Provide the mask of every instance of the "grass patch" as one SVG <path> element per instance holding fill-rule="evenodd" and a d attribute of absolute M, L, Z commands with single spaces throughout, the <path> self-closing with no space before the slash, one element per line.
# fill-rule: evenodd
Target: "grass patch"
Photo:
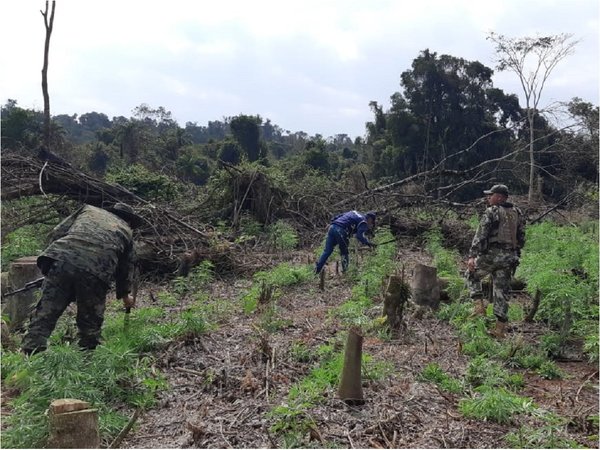
<path fill-rule="evenodd" d="M 514 415 L 528 412 L 533 410 L 534 406 L 530 398 L 518 396 L 501 387 L 491 387 L 488 385 L 483 385 L 475 389 L 476 392 L 474 397 L 470 398 L 461 399 L 458 406 L 459 410 L 465 417 L 483 420 L 490 420 L 499 423 L 509 423 L 511 419 Z"/>
<path fill-rule="evenodd" d="M 434 383 L 443 390 L 453 393 L 458 394 L 463 392 L 463 385 L 461 381 L 445 373 L 437 363 L 431 363 L 424 368 L 418 376 L 417 379 Z"/>
<path fill-rule="evenodd" d="M 10 402 L 13 411 L 6 421 L 9 426 L 2 434 L 2 446 L 6 448 L 39 448 L 44 446 L 48 431 L 44 413 L 52 400 L 63 398 L 75 398 L 86 401 L 99 410 L 99 422 L 103 447 L 109 444 L 129 419 L 116 411 L 138 408 L 146 409 L 154 405 L 156 391 L 168 389 L 167 383 L 153 366 L 154 360 L 148 353 L 178 339 L 193 339 L 207 331 L 207 324 L 202 315 L 193 309 L 167 313 L 159 307 L 133 309 L 126 328 L 123 313 L 117 310 L 116 304 L 111 304 L 107 311 L 106 320 L 103 330 L 104 343 L 91 352 L 83 352 L 76 346 L 70 345 L 68 333 L 70 317 L 61 317 L 62 332 L 53 333 L 50 347 L 44 352 L 27 357 L 20 353 L 2 352 L 2 377 L 5 387 L 19 390 L 19 395 Z"/>
<path fill-rule="evenodd" d="M 243 295 L 242 299 L 243 309 L 246 314 L 250 314 L 256 310 L 261 294 L 265 287 L 273 290 L 275 296 L 279 294 L 275 289 L 301 283 L 313 277 L 313 270 L 312 266 L 306 265 L 296 267 L 292 266 L 288 263 L 283 263 L 268 271 L 261 271 L 254 274 L 252 287 Z"/>

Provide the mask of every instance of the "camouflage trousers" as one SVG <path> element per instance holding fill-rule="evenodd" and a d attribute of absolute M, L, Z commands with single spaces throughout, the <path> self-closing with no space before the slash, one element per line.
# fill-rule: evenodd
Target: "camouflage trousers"
<path fill-rule="evenodd" d="M 76 322 L 78 329 L 79 345 L 85 349 L 93 349 L 100 343 L 101 328 L 104 318 L 106 298 L 109 287 L 106 283 L 90 273 L 79 269 L 67 262 L 61 261 L 54 261 L 45 276 L 41 298 L 31 317 L 27 333 L 23 339 L 21 346 L 24 352 L 40 351 L 46 348 L 48 339 L 55 327 L 58 320 L 69 304 L 75 300 L 77 306 Z"/>
<path fill-rule="evenodd" d="M 481 279 L 488 275 L 491 275 L 492 283 L 493 310 L 496 317 L 499 321 L 506 322 L 508 319 L 508 306 L 510 290 L 510 283 L 513 271 L 518 262 L 518 257 L 515 251 L 511 250 L 495 248 L 490 250 L 486 253 L 477 257 L 474 272 L 469 273 L 467 280 L 471 299 L 476 300 L 483 299 L 483 295 Z"/>

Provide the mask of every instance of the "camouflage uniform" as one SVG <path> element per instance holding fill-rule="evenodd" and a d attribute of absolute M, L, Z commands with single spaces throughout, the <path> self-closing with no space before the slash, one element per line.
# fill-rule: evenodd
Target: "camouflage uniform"
<path fill-rule="evenodd" d="M 525 242 L 524 223 L 524 217 L 520 209 L 507 202 L 488 207 L 481 220 L 469 251 L 469 257 L 476 257 L 475 272 L 469 273 L 468 282 L 471 299 L 476 300 L 483 298 L 481 279 L 488 274 L 492 275 L 494 314 L 500 322 L 507 322 L 510 281 L 513 273 L 518 264 L 520 251 Z"/>
<path fill-rule="evenodd" d="M 93 349 L 99 344 L 101 327 L 103 320 L 107 292 L 113 279 L 116 281 L 116 297 L 122 298 L 129 293 L 132 282 L 134 261 L 132 231 L 127 223 L 116 215 L 102 209 L 86 205 L 60 223 L 52 232 L 50 245 L 38 258 L 38 265 L 45 276 L 42 295 L 30 322 L 28 331 L 23 340 L 22 349 L 26 352 L 46 349 L 47 339 L 52 332 L 60 316 L 73 300 L 77 303 L 77 322 L 80 346 L 87 349 Z"/>

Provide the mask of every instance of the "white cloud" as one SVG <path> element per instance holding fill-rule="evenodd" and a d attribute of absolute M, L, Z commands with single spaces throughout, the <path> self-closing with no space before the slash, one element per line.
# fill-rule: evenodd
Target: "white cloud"
<path fill-rule="evenodd" d="M 486 33 L 493 30 L 514 37 L 544 33 L 554 34 L 570 32 L 583 39 L 575 54 L 557 67 L 548 84 L 547 98 L 568 100 L 575 95 L 598 104 L 598 3 L 594 0 L 509 0 L 486 2 L 471 0 L 420 0 L 416 2 L 389 0 L 287 0 L 223 0 L 216 2 L 187 0 L 159 1 L 138 0 L 93 2 L 77 0 L 57 0 L 55 24 L 51 42 L 49 82 L 53 112 L 74 114 L 97 110 L 111 115 L 129 115 L 133 108 L 143 102 L 170 110 L 181 120 L 201 123 L 241 112 L 277 117 L 285 128 L 313 133 L 363 135 L 365 121 L 370 119 L 369 100 L 386 104 L 391 94 L 400 89 L 400 75 L 424 49 L 478 61 L 493 68 L 493 46 L 485 40 Z M 25 108 L 43 105 L 40 83 L 45 28 L 39 10 L 45 6 L 44 0 L 12 1 L 0 2 L 0 36 L 4 66 L 0 74 L 0 100 L 14 98 Z M 495 73 L 494 84 L 509 93 L 521 94 L 519 84 L 512 73 Z"/>

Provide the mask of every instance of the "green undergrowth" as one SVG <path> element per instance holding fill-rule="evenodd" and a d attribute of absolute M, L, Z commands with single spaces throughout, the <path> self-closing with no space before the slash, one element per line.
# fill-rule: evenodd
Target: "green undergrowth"
<path fill-rule="evenodd" d="M 566 377 L 550 357 L 560 344 L 560 335 L 550 333 L 542 337 L 536 345 L 525 343 L 521 335 L 514 334 L 499 342 L 488 334 L 488 328 L 494 324 L 493 308 L 489 304 L 485 317 L 472 317 L 473 306 L 460 295 L 452 297 L 452 303 L 441 306 L 437 314 L 439 319 L 448 321 L 456 328 L 463 353 L 471 358 L 468 363 L 464 374 L 458 377 L 447 374 L 435 363 L 426 366 L 419 375 L 419 380 L 435 383 L 440 389 L 458 395 L 458 409 L 465 417 L 505 424 L 515 424 L 520 416 L 526 416 L 529 423 L 534 421 L 539 429 L 546 430 L 546 434 L 538 432 L 528 433 L 530 426 L 521 427 L 519 431 L 508 434 L 505 441 L 510 447 L 536 448 L 577 447 L 577 443 L 568 437 L 567 428 L 568 420 L 549 413 L 540 408 L 529 398 L 518 394 L 525 387 L 524 372 L 537 374 L 540 378 L 551 379 Z M 535 252 L 537 256 L 524 257 L 521 274 L 528 282 L 533 273 L 528 268 L 533 261 L 558 259 L 567 257 L 577 245 L 573 240 L 568 250 L 557 245 L 552 248 L 541 245 L 543 238 L 539 243 L 535 237 L 524 251 Z M 427 248 L 431 252 L 440 273 L 458 276 L 457 255 L 443 248 L 439 234 L 434 231 L 429 234 Z M 564 274 L 565 266 L 559 269 L 557 263 L 536 263 L 535 278 L 539 284 L 534 288 L 528 285 L 528 289 L 538 289 L 559 271 Z M 588 308 L 589 295 L 595 291 L 579 285 L 581 298 L 572 301 L 570 305 L 578 305 L 594 318 L 594 308 Z M 574 257 L 570 258 L 566 267 L 577 267 L 589 274 L 590 279 L 597 281 L 597 274 L 591 267 L 588 259 L 581 257 L 577 266 Z M 510 303 L 509 308 L 509 323 L 523 320 L 525 313 L 521 305 Z M 527 236 L 534 236 L 542 232 L 564 236 L 550 226 L 546 225 L 538 230 L 529 231 Z M 546 321 L 560 330 L 564 328 L 565 309 L 553 309 L 558 314 L 562 314 L 563 320 Z M 586 319 L 572 314 L 572 324 L 576 325 Z M 586 240 L 577 232 L 573 233 L 581 239 L 580 243 Z M 548 251 L 557 253 L 549 255 Z"/>
<path fill-rule="evenodd" d="M 282 446 L 286 448 L 311 446 L 306 441 L 307 433 L 318 428 L 310 413 L 311 409 L 336 395 L 336 389 L 339 383 L 344 363 L 344 343 L 348 334 L 344 331 L 335 335 L 328 344 L 322 345 L 312 352 L 302 343 L 294 343 L 289 355 L 296 360 L 313 363 L 313 367 L 308 374 L 292 386 L 284 403 L 273 408 L 268 415 L 273 422 L 269 430 L 282 438 Z M 373 299 L 381 293 L 383 282 L 396 268 L 394 261 L 396 253 L 396 246 L 391 244 L 379 246 L 375 250 L 360 258 L 356 254 L 346 279 L 354 285 L 349 299 L 338 307 L 331 310 L 331 320 L 340 320 L 343 330 L 357 327 L 367 334 L 378 321 L 372 318 L 368 310 L 374 306 Z M 394 370 L 390 362 L 374 360 L 370 354 L 362 353 L 362 370 L 363 380 L 374 381 L 386 377 Z M 392 234 L 384 230 L 378 232 L 375 237 L 375 242 L 382 242 L 392 240 Z M 321 443 L 320 446 L 334 445 L 331 443 Z"/>
<path fill-rule="evenodd" d="M 304 357 L 310 360 L 316 361 L 315 366 L 309 371 L 308 375 L 291 386 L 286 401 L 282 404 L 273 408 L 268 414 L 268 418 L 274 421 L 269 430 L 282 438 L 284 448 L 297 447 L 306 447 L 303 441 L 307 433 L 316 426 L 310 413 L 311 409 L 331 398 L 336 396 L 336 389 L 339 383 L 344 364 L 344 350 L 335 350 L 341 346 L 341 342 L 345 340 L 345 332 L 333 337 L 333 342 L 319 346 L 312 356 L 305 355 Z M 382 379 L 391 373 L 392 369 L 391 365 L 385 362 L 374 360 L 370 355 L 362 353 L 362 366 L 363 380 L 374 381 Z"/>
<path fill-rule="evenodd" d="M 275 298 L 281 295 L 281 288 L 284 287 L 301 283 L 313 277 L 312 267 L 309 265 L 293 266 L 288 263 L 283 263 L 268 271 L 261 271 L 254 274 L 252 287 L 242 296 L 243 311 L 247 314 L 254 312 L 262 297 L 264 298 L 266 292 L 271 291 L 269 296 Z"/>
<path fill-rule="evenodd" d="M 557 339 L 554 353 L 558 356 L 570 341 L 581 339 L 584 341 L 584 349 L 591 362 L 598 362 L 598 324 L 599 316 L 598 293 L 599 277 L 598 273 L 599 265 L 598 226 L 559 226 L 549 221 L 527 227 L 527 238 L 517 275 L 527 280 L 527 290 L 533 297 L 537 293 L 541 294 L 541 302 L 535 318 L 547 324 L 554 332 Z"/>
<path fill-rule="evenodd" d="M 5 389 L 14 389 L 18 395 L 10 402 L 11 414 L 4 420 L 8 426 L 2 434 L 2 448 L 38 448 L 44 446 L 47 435 L 47 419 L 44 413 L 52 400 L 63 398 L 74 398 L 89 402 L 91 406 L 98 409 L 101 437 L 104 446 L 108 445 L 129 420 L 123 411 L 137 408 L 146 409 L 154 405 L 156 391 L 169 388 L 166 381 L 154 366 L 154 357 L 151 353 L 179 340 L 193 341 L 211 328 L 207 319 L 214 317 L 213 303 L 204 296 L 191 301 L 186 307 L 175 310 L 165 305 L 136 308 L 126 318 L 119 301 L 109 303 L 103 328 L 103 343 L 92 352 L 82 352 L 76 344 L 74 318 L 72 312 L 64 314 L 50 340 L 49 348 L 44 352 L 27 357 L 20 353 L 2 351 L 2 378 Z"/>
<path fill-rule="evenodd" d="M 355 326 L 367 331 L 377 326 L 377 324 L 369 313 L 374 304 L 373 299 L 380 295 L 386 278 L 397 269 L 394 259 L 397 251 L 396 246 L 392 243 L 378 246 L 364 257 L 360 263 L 356 263 L 353 269 L 349 271 L 349 278 L 354 284 L 350 298 L 338 307 L 332 310 L 332 315 L 341 321 L 347 327 Z M 386 242 L 393 239 L 393 235 L 387 230 L 378 230 L 375 237 L 375 242 Z"/>
<path fill-rule="evenodd" d="M 443 237 L 440 229 L 437 227 L 431 229 L 426 235 L 426 246 L 427 250 L 433 257 L 433 263 L 437 270 L 438 277 L 443 278 L 448 281 L 448 286 L 446 290 L 451 299 L 455 300 L 465 295 L 465 281 L 458 267 L 460 256 L 457 250 L 445 248 L 443 244 Z"/>

